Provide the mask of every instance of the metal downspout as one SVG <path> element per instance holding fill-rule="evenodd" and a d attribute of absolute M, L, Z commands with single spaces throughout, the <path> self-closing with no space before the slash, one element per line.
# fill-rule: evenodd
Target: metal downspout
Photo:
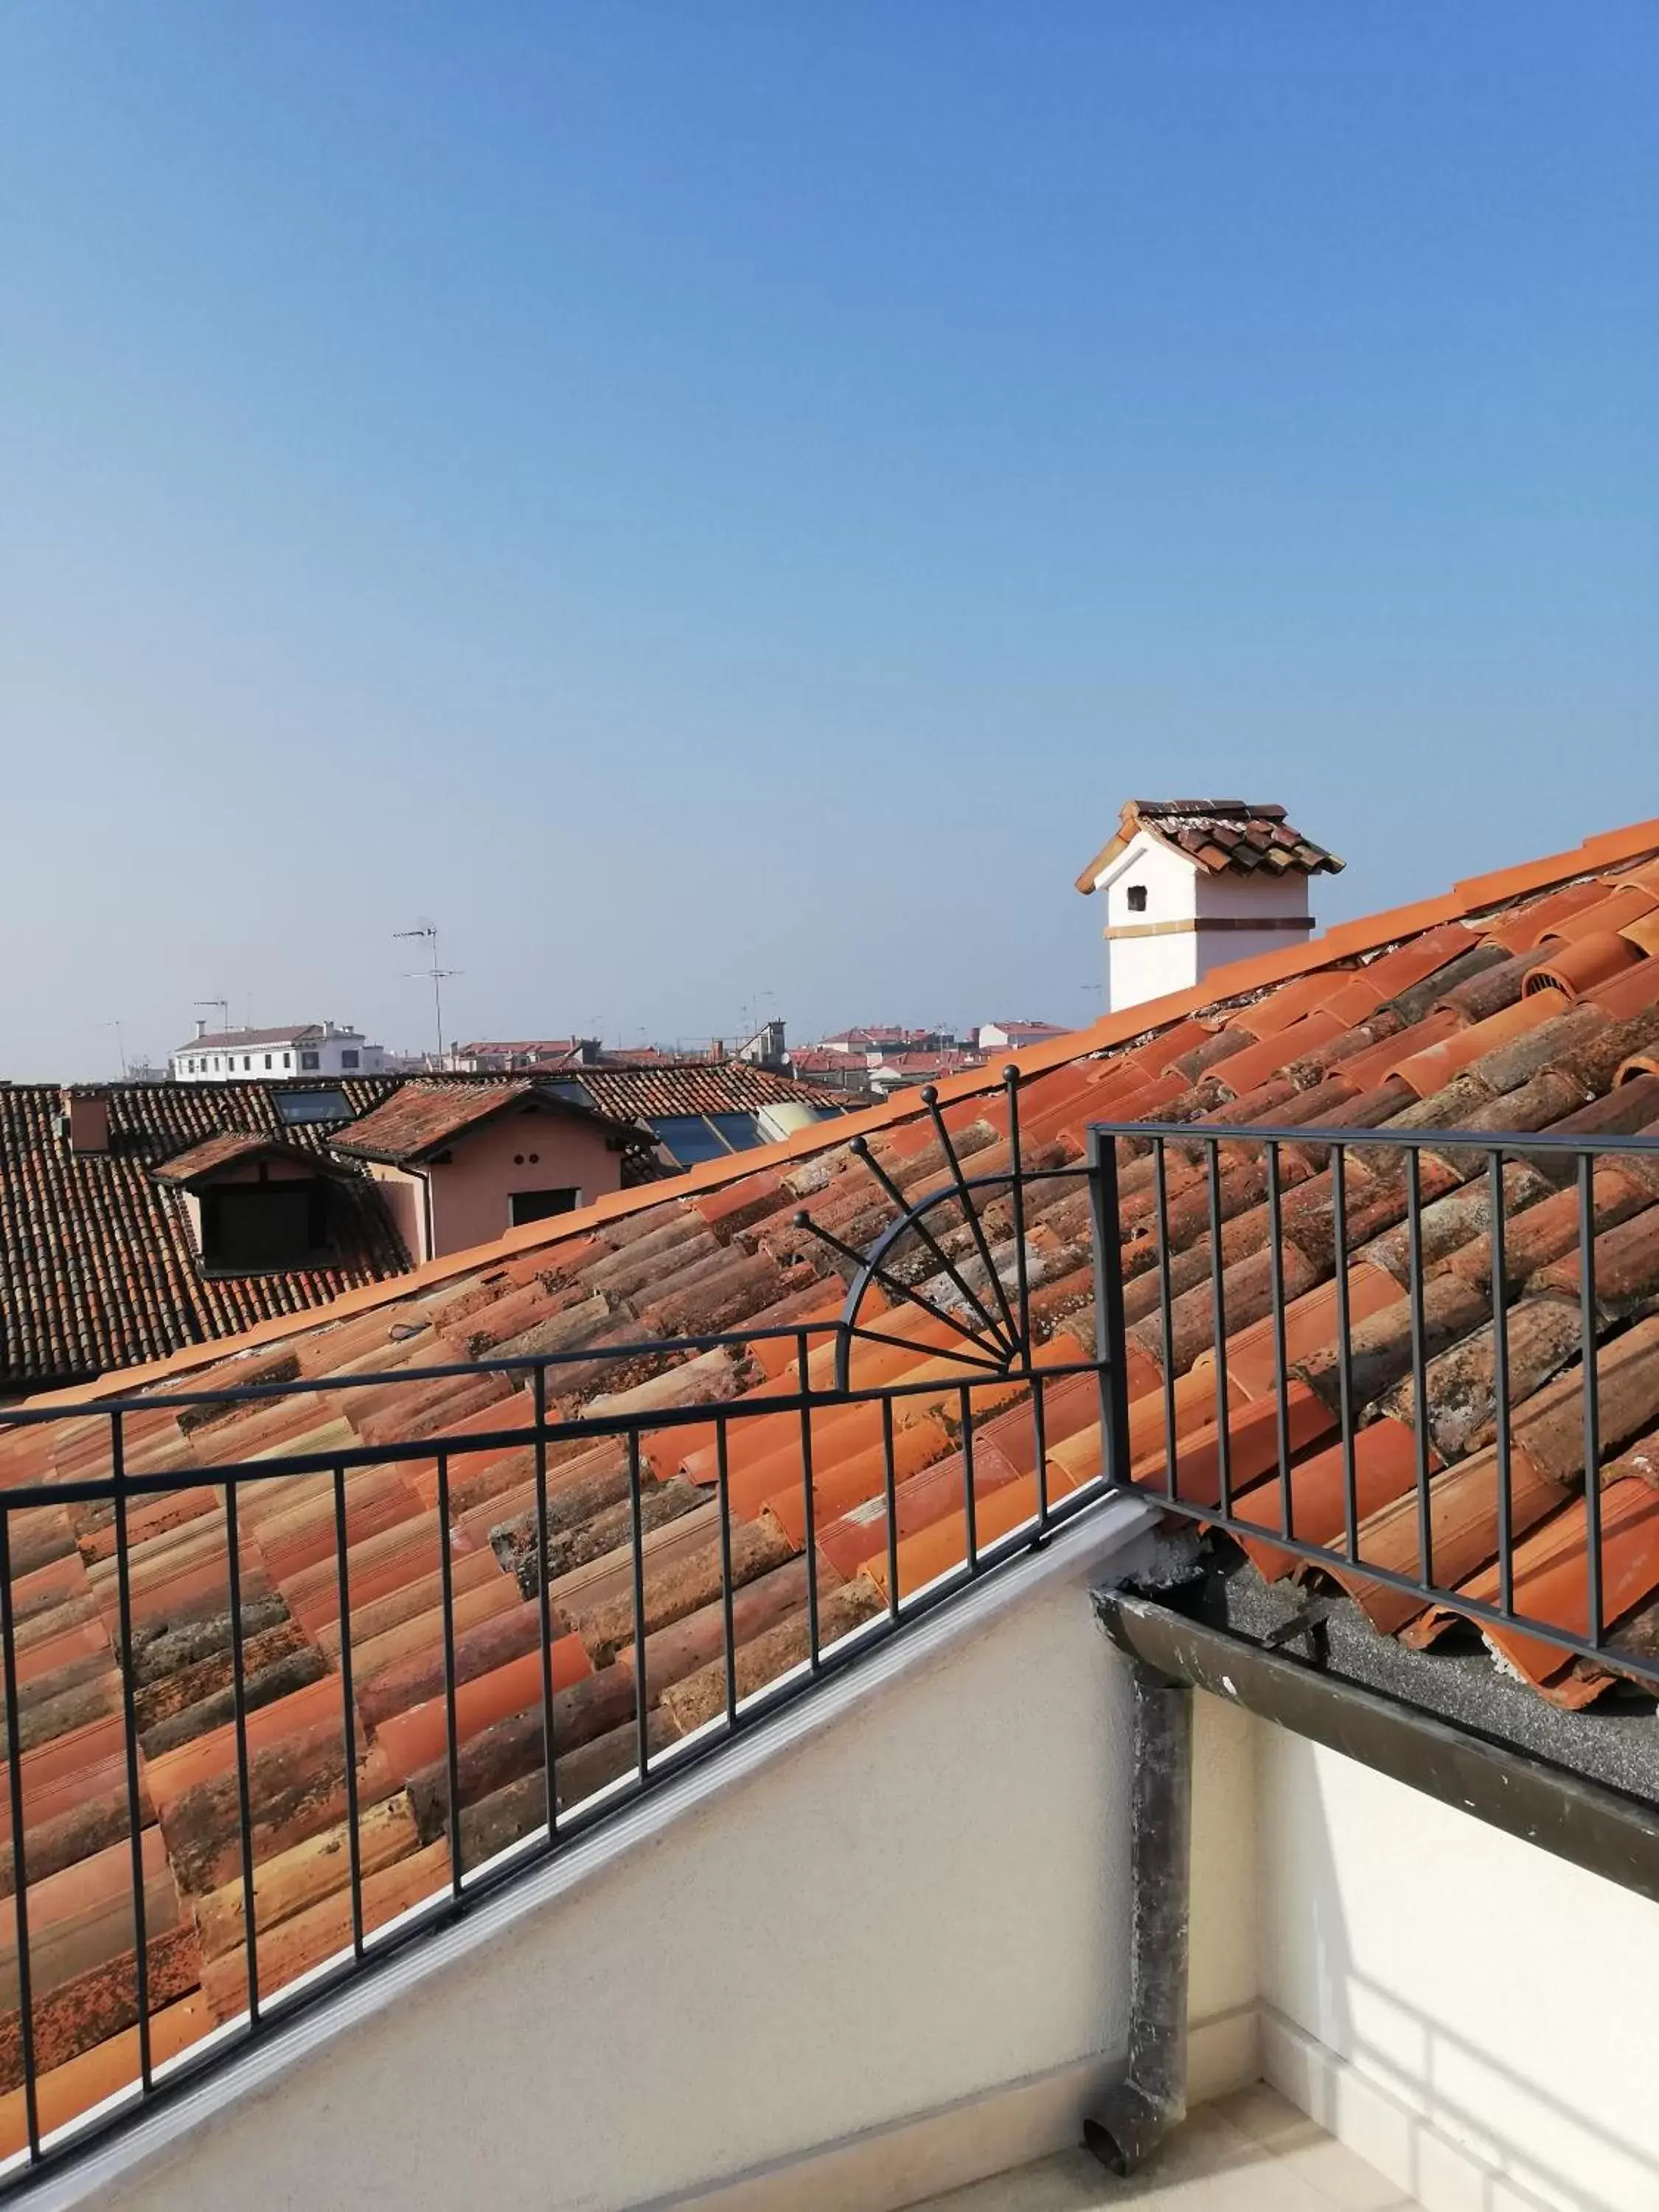
<path fill-rule="evenodd" d="M 1114 2173 L 1131 2174 L 1185 2117 L 1190 1875 L 1192 1691 L 1138 1660 L 1131 1662 L 1133 1771 L 1131 1802 L 1131 1918 L 1130 2027 L 1125 2076 L 1084 2122 L 1085 2143 Z"/>

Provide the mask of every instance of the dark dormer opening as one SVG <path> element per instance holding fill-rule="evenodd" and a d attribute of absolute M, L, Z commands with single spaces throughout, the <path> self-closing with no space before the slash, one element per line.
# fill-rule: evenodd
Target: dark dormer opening
<path fill-rule="evenodd" d="M 258 1183 L 227 1183 L 203 1188 L 199 1194 L 203 1263 L 208 1269 L 228 1273 L 281 1270 L 329 1263 L 332 1245 L 327 1185 L 321 1181 L 301 1180 Z"/>
<path fill-rule="evenodd" d="M 1129 885 L 1127 890 L 1127 907 L 1129 911 L 1138 913 L 1146 912 L 1147 906 L 1147 889 L 1146 885 L 1137 884 Z"/>

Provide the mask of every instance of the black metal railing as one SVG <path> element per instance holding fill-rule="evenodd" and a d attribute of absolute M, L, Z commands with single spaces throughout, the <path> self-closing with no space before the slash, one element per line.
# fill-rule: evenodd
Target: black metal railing
<path fill-rule="evenodd" d="M 994 1167 L 976 1175 L 926 1092 L 937 1149 L 915 1196 L 855 1138 L 884 1227 L 860 1247 L 803 1212 L 795 1233 L 830 1257 L 848 1287 L 839 1317 L 470 1361 L 16 1408 L 0 1417 L 0 1444 L 32 1433 L 56 1472 L 0 1489 L 0 1663 L 9 1863 L 13 2016 L 0 2015 L 0 2191 L 77 2154 L 599 1828 L 925 1618 L 1126 1492 L 1358 1589 L 1388 1591 L 1413 1613 L 1437 1605 L 1659 1688 L 1659 1662 L 1610 1641 L 1599 1464 L 1632 1419 L 1629 1389 L 1607 1422 L 1597 1366 L 1641 1319 L 1626 1296 L 1598 1296 L 1595 1237 L 1618 1211 L 1597 1194 L 1596 1164 L 1659 1152 L 1652 1139 L 1140 1123 L 1092 1129 L 1085 1159 L 1021 1145 L 1021 1083 L 1010 1071 Z M 207 2050 L 165 2027 L 180 1977 L 149 1917 L 155 1839 L 191 1847 L 179 1799 L 157 1804 L 149 1654 L 157 1627 L 147 1545 L 173 1499 L 206 1567 L 173 1632 L 208 1655 L 220 1747 L 215 1831 L 194 1859 L 184 1911 L 216 1901 L 215 2034 Z M 1553 1319 L 1552 1382 L 1580 1374 L 1586 1615 L 1581 1630 L 1516 1606 L 1516 1552 L 1534 1522 L 1517 1510 L 1516 1413 L 1534 1402 L 1535 1350 L 1518 1379 L 1510 1354 L 1517 1281 L 1505 1246 L 1533 1206 L 1555 1205 L 1554 1258 L 1582 1255 L 1574 1344 Z M 422 1610 L 437 1615 L 427 1676 L 440 1750 L 404 1781 L 430 1891 L 386 1890 L 364 1845 L 386 1780 L 374 1768 L 374 1667 L 363 1675 L 365 1502 L 386 1469 L 418 1488 L 434 1538 Z M 35 1573 L 64 1553 L 64 1515 L 74 1548 L 103 1576 L 115 1660 L 99 1755 L 112 1776 L 95 1835 L 82 1808 L 64 1822 L 30 1753 L 62 1734 L 35 1709 Z M 281 1595 L 247 1583 L 274 1485 L 315 1508 L 323 1535 L 314 1563 L 338 1637 L 314 1636 L 311 1680 L 332 1680 L 305 1824 L 283 1826 L 295 1778 L 258 1746 L 264 1637 Z M 455 1544 L 500 1491 L 470 1472 L 514 1454 L 511 1565 L 533 1617 L 534 1676 L 521 1707 L 483 1730 L 463 1713 L 476 1654 Z M 384 1389 L 416 1395 L 488 1379 L 501 1415 L 484 1425 L 346 1443 L 319 1425 L 263 1457 L 211 1443 L 259 1409 Z M 733 1496 L 733 1462 L 763 1419 L 799 1498 L 799 1599 L 753 1666 L 737 1610 L 758 1573 Z M 131 1948 L 101 1966 L 95 2008 L 30 1918 L 43 1881 L 97 1850 L 124 1852 Z M 820 1479 L 849 1449 L 827 1425 L 855 1408 L 881 1525 L 862 1601 L 849 1610 L 821 1547 Z M 343 1843 L 336 1942 L 285 1955 L 263 1902 L 271 1857 L 324 1832 Z M 961 1468 L 958 1535 L 914 1568 L 905 1548 L 899 1440 L 913 1414 L 935 1419 Z M 578 1449 L 616 1600 L 581 1678 L 561 1680 L 560 1645 L 583 1621 L 556 1574 Z M 1490 1454 L 1496 1584 L 1484 1595 L 1448 1567 L 1439 1507 L 1482 1452 Z M 702 1698 L 678 1736 L 663 1732 L 652 1638 L 692 1609 L 713 1632 Z M 1412 1557 L 1380 1554 L 1363 1462 L 1382 1412 L 1410 1429 L 1408 1474 L 1390 1501 L 1412 1531 Z M 1484 1323 L 1492 1332 L 1483 1422 L 1464 1417 L 1462 1449 L 1434 1443 L 1439 1364 Z M 1082 1376 L 1099 1390 L 1099 1430 L 1055 1482 L 1050 1423 L 1054 1389 Z M 130 2076 L 98 2111 L 59 2068 L 93 2017 Z M 1024 1405 L 1032 1474 L 997 1491 L 981 1478 L 985 1423 Z M 1352 1310 L 1350 1267 L 1368 1255 L 1394 1270 L 1406 1314 L 1383 1329 Z M 1046 1310 L 1075 1316 L 1093 1272 L 1094 1344 L 1063 1358 L 1033 1322 L 1039 1291 L 1062 1292 Z M 695 1510 L 698 1575 L 669 1602 L 654 1530 Z M 1310 1527 L 1297 1492 L 1303 1469 L 1334 1449 L 1340 1461 L 1340 1528 Z M 1491 1243 L 1485 1317 L 1477 1267 L 1445 1297 L 1447 1261 L 1480 1235 Z M 158 1414 L 190 1441 L 189 1464 L 152 1465 Z M 639 1391 L 672 1370 L 714 1359 L 708 1388 Z M 1327 1334 L 1308 1339 L 1306 1297 L 1324 1285 L 1332 1303 Z M 698 1429 L 697 1479 L 665 1498 Z"/>
<path fill-rule="evenodd" d="M 1025 1210 L 1046 1184 L 1083 1186 L 1079 1165 L 968 1175 L 931 1097 L 946 1179 L 915 1206 L 861 1145 L 854 1145 L 895 1218 L 867 1254 L 798 1217 L 849 1279 L 840 1318 L 473 1361 L 15 1408 L 0 1419 L 0 1437 L 62 1438 L 64 1471 L 0 1489 L 0 1626 L 10 1867 L 15 1987 L 12 2137 L 0 2191 L 125 2126 L 301 2012 L 584 1837 L 1110 1498 L 1103 1472 L 1050 1498 L 1044 1393 L 1096 1367 L 1091 1356 L 1060 1361 L 1033 1342 Z M 29 1909 L 40 1882 L 70 1863 L 68 1843 L 32 1812 L 30 1708 L 20 1668 L 32 1625 L 22 1592 L 42 1511 L 106 1530 L 112 1573 L 122 1806 L 106 1832 L 127 1852 L 131 1952 L 103 1973 L 103 2039 L 131 2036 L 130 2078 L 111 2105 L 83 2118 L 55 2073 L 64 2047 Z M 209 2050 L 158 2048 L 157 2026 L 176 1990 L 159 1972 L 147 1892 L 146 1837 L 160 1814 L 147 1783 L 144 1613 L 134 1516 L 210 1489 L 218 1498 L 197 1516 L 223 1562 L 185 1617 L 227 1677 L 234 1867 L 213 1889 L 236 1892 L 241 1925 L 239 1995 Z M 331 1502 L 337 1748 L 319 1764 L 327 1830 L 343 1834 L 344 1908 L 337 1953 L 295 1972 L 270 1962 L 260 1905 L 273 1782 L 253 1740 L 261 1692 L 248 1648 L 267 1619 L 246 1578 L 273 1485 Z M 369 1470 L 422 1469 L 433 1497 L 443 1724 L 441 1760 L 422 1772 L 422 1841 L 446 1846 L 447 1876 L 379 1924 L 363 1845 L 368 1756 L 354 1632 L 354 1511 Z M 517 1559 L 520 1592 L 535 1599 L 538 1680 L 505 1765 L 474 1768 L 460 1707 L 466 1686 L 454 1540 L 469 1468 L 506 1452 L 527 1456 L 529 1556 Z M 713 1426 L 714 1457 L 702 1503 L 713 1508 L 713 1594 L 724 1689 L 718 1712 L 665 1743 L 653 1727 L 653 1511 L 666 1485 L 653 1472 L 653 1451 L 677 1464 L 675 1432 Z M 757 1420 L 792 1422 L 805 1599 L 795 1656 L 750 1686 L 734 1613 L 742 1592 L 730 1474 L 738 1437 Z M 604 1705 L 603 1760 L 580 1681 L 560 1687 L 556 1663 L 561 1637 L 574 1632 L 554 1590 L 555 1524 L 563 1455 L 611 1444 L 626 1618 L 599 1671 L 632 1676 Z M 408 1393 L 487 1378 L 501 1391 L 499 1421 L 456 1432 L 216 1457 L 210 1441 L 221 1424 L 298 1399 L 318 1405 L 384 1387 Z M 880 1607 L 851 1625 L 825 1621 L 833 1577 L 820 1562 L 816 1462 L 830 1417 L 869 1409 L 885 1535 Z M 909 1588 L 902 1549 L 897 1438 L 913 1409 L 935 1413 L 962 1459 L 960 1538 L 956 1561 Z M 1036 1472 L 1029 1512 L 986 1540 L 975 1460 L 976 1431 L 1024 1393 Z M 752 1387 L 642 1407 L 626 1395 L 638 1378 L 714 1355 Z M 480 1803 L 512 1783 L 529 1787 L 512 1841 L 470 1820 Z M 143 1464 L 159 1412 L 191 1439 L 189 1466 Z M 861 1382 L 863 1358 L 898 1350 L 928 1365 L 923 1375 Z M 1006 1090 L 1012 1160 L 1018 1158 L 1018 1085 L 1012 1072 Z M 573 1404 L 562 1382 L 580 1368 L 586 1403 Z M 933 1335 L 908 1334 L 922 1314 Z"/>
<path fill-rule="evenodd" d="M 1267 1550 L 1281 1567 L 1322 1571 L 1364 1601 L 1392 1592 L 1401 1621 L 1432 1608 L 1513 1635 L 1659 1692 L 1659 1653 L 1640 1639 L 1611 1640 L 1602 1461 L 1659 1426 L 1659 1338 L 1650 1358 L 1631 1334 L 1659 1308 L 1659 1282 L 1635 1270 L 1605 1299 L 1597 1284 L 1597 1240 L 1659 1199 L 1659 1139 L 1653 1135 L 1139 1123 L 1094 1127 L 1089 1147 L 1097 1208 L 1103 1428 L 1112 1477 L 1177 1514 Z M 1556 1534 L 1547 1566 L 1583 1565 L 1583 1624 L 1529 1613 L 1516 1599 L 1516 1550 L 1547 1522 Z M 1228 1372 L 1246 1329 L 1267 1340 L 1269 1449 L 1256 1422 L 1249 1465 L 1237 1463 L 1245 1412 Z M 1373 1425 L 1389 1413 L 1410 1431 L 1406 1482 L 1362 1500 L 1358 1462 Z M 1334 1452 L 1340 1474 L 1340 1530 L 1298 1523 L 1298 1469 Z M 1544 1408 L 1579 1431 L 1577 1449 L 1516 1487 L 1529 1421 Z M 1550 1306 L 1548 1346 L 1517 1385 L 1511 1345 L 1520 1305 Z M 1128 1355 L 1139 1348 L 1158 1371 L 1153 1433 L 1132 1434 Z M 1366 1320 L 1353 1315 L 1352 1267 L 1368 1260 L 1395 1278 L 1401 1297 Z M 1331 1297 L 1315 1341 L 1291 1353 L 1290 1318 L 1310 1290 Z M 1597 1168 L 1641 1167 L 1640 1193 L 1597 1196 Z M 1607 1368 L 1631 1338 L 1613 1430 L 1603 1419 Z M 1510 1255 L 1550 1200 L 1555 1212 L 1518 1274 Z M 1183 1252 L 1171 1226 L 1177 1205 L 1199 1231 Z M 1255 1231 L 1228 1255 L 1228 1227 L 1249 1217 Z M 1313 1413 L 1312 1436 L 1292 1432 L 1299 1407 Z M 1483 1534 L 1489 1480 L 1491 1538 Z"/>

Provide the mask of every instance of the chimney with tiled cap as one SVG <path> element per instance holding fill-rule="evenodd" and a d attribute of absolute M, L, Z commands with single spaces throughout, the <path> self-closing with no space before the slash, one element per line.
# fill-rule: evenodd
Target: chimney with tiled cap
<path fill-rule="evenodd" d="M 1235 799 L 1128 800 L 1112 836 L 1077 879 L 1077 890 L 1104 896 L 1109 1005 L 1115 1011 L 1192 987 L 1214 969 L 1266 951 L 1304 942 L 1316 924 L 1309 905 L 1311 877 L 1340 871 L 1345 863 L 1291 828 L 1283 805 Z"/>

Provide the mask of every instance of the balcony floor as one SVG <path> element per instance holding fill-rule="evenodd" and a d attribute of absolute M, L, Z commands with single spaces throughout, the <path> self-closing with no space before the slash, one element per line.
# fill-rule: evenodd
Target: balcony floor
<path fill-rule="evenodd" d="M 1196 2109 L 1146 2167 L 1131 2179 L 1115 2179 L 1085 2150 L 1066 2152 L 929 2201 L 926 2212 L 1105 2212 L 1119 2205 L 1145 2205 L 1158 2212 L 1407 2212 L 1416 2202 L 1336 2142 L 1269 2087 L 1261 2084 Z"/>

